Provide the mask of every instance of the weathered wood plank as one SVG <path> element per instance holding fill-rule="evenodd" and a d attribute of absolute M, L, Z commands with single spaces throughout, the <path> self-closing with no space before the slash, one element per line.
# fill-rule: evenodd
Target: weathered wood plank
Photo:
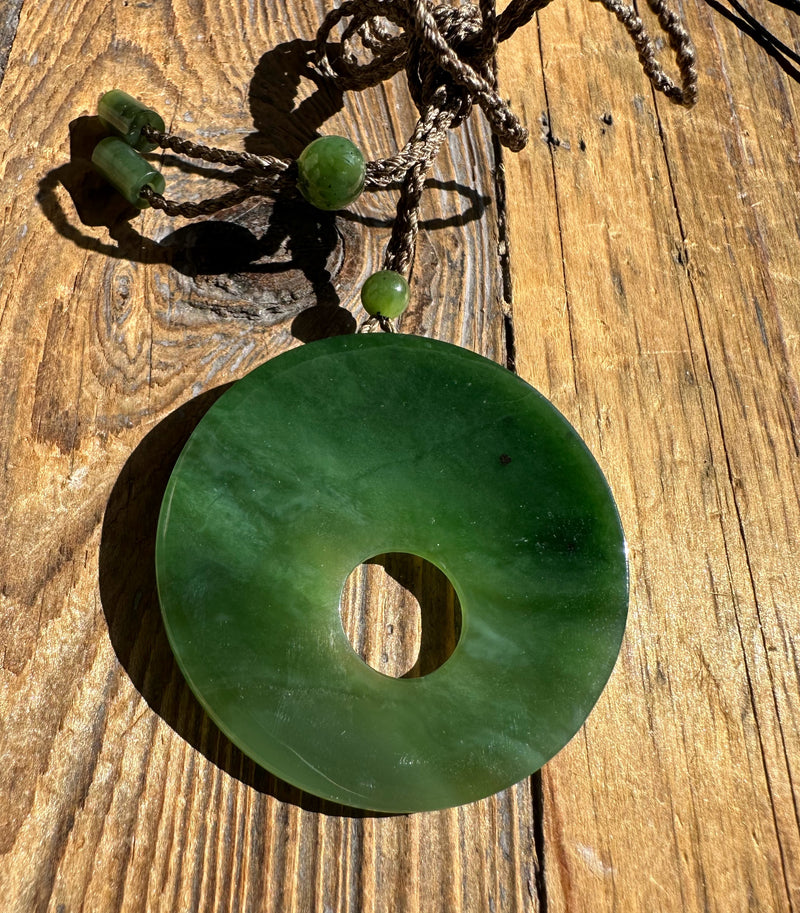
<path fill-rule="evenodd" d="M 0 291 L 0 451 L 2 458 L 0 709 L 0 895 L 11 912 L 90 911 L 533 910 L 533 812 L 528 784 L 461 810 L 407 817 L 354 817 L 320 805 L 257 770 L 207 721 L 177 672 L 160 626 L 152 569 L 154 522 L 170 463 L 207 400 L 180 408 L 299 341 L 353 328 L 358 287 L 379 260 L 393 208 L 393 193 L 361 201 L 353 216 L 300 219 L 286 203 L 256 203 L 198 225 L 175 223 L 152 211 L 128 221 L 88 168 L 96 96 L 116 84 L 156 105 L 182 134 L 230 147 L 295 154 L 317 129 L 351 134 L 373 157 L 388 153 L 408 134 L 415 116 L 402 83 L 345 99 L 297 75 L 305 47 L 323 13 L 323 3 L 70 3 L 25 4 L 2 88 L 2 287 Z M 417 266 L 417 301 L 405 328 L 458 342 L 500 360 L 504 357 L 502 294 L 494 222 L 479 216 L 493 193 L 489 136 L 478 121 L 451 137 L 425 203 Z M 200 197 L 209 186 L 192 167 L 181 172 L 166 158 L 170 194 Z"/>
<path fill-rule="evenodd" d="M 540 13 L 540 47 L 521 39 L 502 53 L 503 84 L 531 123 L 544 116 L 543 140 L 507 165 L 518 365 L 522 374 L 547 392 L 584 434 L 616 492 L 630 544 L 632 603 L 626 642 L 612 682 L 580 736 L 543 773 L 547 909 L 610 909 L 791 910 L 800 904 L 797 768 L 798 760 L 797 604 L 800 527 L 797 492 L 797 239 L 798 151 L 793 117 L 799 90 L 756 45 L 702 5 L 687 10 L 700 53 L 702 101 L 690 114 L 653 98 L 620 29 L 601 9 L 557 4 Z M 758 17 L 796 39 L 797 22 L 783 11 L 759 4 Z"/>
<path fill-rule="evenodd" d="M 363 200 L 355 216 L 305 223 L 285 203 L 249 205 L 200 225 L 175 223 L 153 212 L 124 222 L 85 165 L 96 95 L 115 83 L 154 102 L 183 134 L 239 148 L 295 154 L 318 128 L 354 135 L 373 156 L 393 148 L 410 129 L 414 114 L 401 84 L 346 99 L 296 76 L 324 4 L 80 3 L 25 4 L 2 88 L 0 352 L 0 505 L 0 892 L 10 910 L 536 910 L 538 886 L 547 909 L 796 910 L 798 900 L 797 473 L 797 87 L 752 43 L 702 6 L 688 10 L 701 53 L 704 102 L 690 114 L 653 101 L 625 37 L 599 8 L 556 4 L 502 54 L 502 83 L 539 137 L 521 157 L 507 159 L 517 365 L 580 429 L 610 477 L 630 539 L 633 601 L 628 636 L 615 676 L 586 728 L 536 780 L 466 809 L 396 818 L 349 817 L 277 783 L 241 756 L 204 717 L 173 665 L 159 620 L 152 570 L 153 527 L 170 462 L 216 388 L 300 340 L 353 328 L 356 290 L 380 256 L 392 210 L 391 193 Z M 452 137 L 425 203 L 414 307 L 405 325 L 504 359 L 502 291 L 493 219 L 480 213 L 493 194 L 488 134 L 478 119 Z M 175 196 L 203 195 L 208 184 L 166 162 Z M 772 6 L 755 10 L 777 33 L 797 39 L 796 19 Z M 377 620 L 365 635 L 373 655 L 382 653 Z M 536 846 L 544 847 L 545 878 L 537 877 Z"/>

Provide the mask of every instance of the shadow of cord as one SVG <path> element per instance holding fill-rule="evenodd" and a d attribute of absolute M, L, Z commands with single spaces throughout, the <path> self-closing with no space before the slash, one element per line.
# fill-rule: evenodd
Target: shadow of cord
<path fill-rule="evenodd" d="M 100 546 L 100 594 L 112 645 L 120 662 L 147 704 L 179 735 L 220 769 L 261 793 L 311 811 L 354 818 L 371 817 L 375 814 L 334 804 L 305 793 L 270 774 L 246 756 L 221 732 L 194 696 L 179 669 L 169 645 L 158 602 L 155 574 L 155 546 L 158 512 L 172 468 L 194 427 L 227 387 L 220 387 L 198 396 L 166 417 L 142 440 L 123 467 L 107 504 Z M 71 161 L 41 178 L 38 202 L 58 232 L 78 246 L 117 258 L 150 263 L 166 263 L 186 275 L 230 273 L 236 271 L 281 271 L 281 265 L 261 267 L 254 262 L 285 243 L 294 261 L 312 281 L 320 303 L 295 317 L 293 334 L 304 341 L 355 329 L 332 321 L 338 299 L 326 289 L 331 279 L 320 266 L 335 235 L 333 215 L 316 213 L 312 221 L 297 211 L 306 205 L 293 198 L 273 200 L 266 230 L 257 235 L 233 222 L 211 219 L 181 227 L 158 243 L 140 235 L 128 222 L 139 212 L 122 201 L 94 171 L 90 163 L 92 149 L 105 132 L 98 118 L 80 117 L 71 124 Z M 318 128 L 343 105 L 342 93 L 317 79 L 307 66 L 311 43 L 297 40 L 276 47 L 262 56 L 251 83 L 249 99 L 256 131 L 245 140 L 245 148 L 253 152 L 297 155 L 318 133 Z M 447 220 L 420 224 L 421 229 L 463 224 L 481 216 L 488 200 L 466 186 L 433 180 L 429 184 L 460 193 L 471 202 L 467 210 Z M 99 241 L 71 224 L 55 193 L 61 183 L 71 196 L 81 224 L 106 227 L 117 246 Z M 316 89 L 297 106 L 295 100 L 302 75 L 313 79 Z M 210 169 L 164 156 L 183 171 L 208 176 Z M 367 217 L 365 227 L 383 223 Z"/>

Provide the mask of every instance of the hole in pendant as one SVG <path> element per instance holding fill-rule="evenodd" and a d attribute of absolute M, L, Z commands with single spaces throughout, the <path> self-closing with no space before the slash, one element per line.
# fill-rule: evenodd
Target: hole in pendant
<path fill-rule="evenodd" d="M 357 567 L 348 577 L 342 592 L 340 610 L 343 628 L 355 652 L 373 669 L 393 678 L 415 678 L 429 674 L 442 666 L 453 653 L 461 634 L 461 609 L 455 590 L 449 580 L 437 567 L 420 557 L 405 553 L 394 552 L 373 557 Z"/>

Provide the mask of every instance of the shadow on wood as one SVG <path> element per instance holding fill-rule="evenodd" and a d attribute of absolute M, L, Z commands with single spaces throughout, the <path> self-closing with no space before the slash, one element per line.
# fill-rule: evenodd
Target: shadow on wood
<path fill-rule="evenodd" d="M 353 649 L 366 664 L 382 674 L 397 678 L 418 678 L 429 674 L 443 665 L 454 652 L 460 637 L 462 620 L 460 604 L 453 585 L 442 571 L 430 562 L 413 554 L 394 552 L 375 556 L 357 567 L 346 580 L 340 602 L 342 624 Z"/>
<path fill-rule="evenodd" d="M 93 149 L 108 132 L 98 117 L 81 116 L 70 123 L 70 161 L 41 177 L 36 200 L 56 231 L 79 248 L 118 259 L 149 264 L 166 264 L 172 271 L 163 286 L 171 301 L 190 302 L 193 308 L 211 310 L 226 318 L 240 318 L 267 325 L 293 317 L 292 334 L 303 342 L 356 331 L 356 320 L 341 304 L 337 289 L 353 285 L 353 262 L 346 252 L 361 249 L 363 230 L 391 226 L 392 216 L 321 212 L 299 198 L 293 189 L 283 190 L 270 200 L 253 198 L 226 209 L 221 217 L 208 217 L 185 224 L 155 240 L 136 230 L 133 220 L 141 214 L 105 182 L 90 163 Z M 343 94 L 310 66 L 314 44 L 296 40 L 281 44 L 262 56 L 255 70 L 248 96 L 255 131 L 244 139 L 245 148 L 252 153 L 295 157 L 317 135 L 328 119 L 343 107 Z M 253 178 L 249 172 L 219 168 L 163 153 L 159 162 L 170 170 L 169 198 L 194 199 L 199 185 L 202 195 L 219 193 L 219 182 L 238 184 Z M 433 179 L 427 185 L 441 191 L 459 193 L 468 204 L 452 216 L 421 221 L 422 231 L 463 226 L 482 217 L 489 197 L 459 183 Z M 74 205 L 75 217 L 64 209 L 59 189 L 63 185 Z M 111 243 L 81 228 L 106 228 Z M 304 81 L 313 86 L 310 94 L 298 101 L 298 91 Z M 164 217 L 158 214 L 155 227 L 163 232 Z"/>
<path fill-rule="evenodd" d="M 125 464 L 115 484 L 105 512 L 99 556 L 100 595 L 112 645 L 119 660 L 144 700 L 175 732 L 224 772 L 262 793 L 310 811 L 345 817 L 385 817 L 323 801 L 283 782 L 250 760 L 219 730 L 196 699 L 181 674 L 171 650 L 160 613 L 155 579 L 155 546 L 158 515 L 165 488 L 177 457 L 199 420 L 230 385 L 225 385 L 199 396 L 173 412 L 144 438 Z"/>

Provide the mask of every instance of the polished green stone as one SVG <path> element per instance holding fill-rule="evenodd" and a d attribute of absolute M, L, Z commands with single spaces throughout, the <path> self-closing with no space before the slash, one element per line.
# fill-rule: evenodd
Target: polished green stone
<path fill-rule="evenodd" d="M 141 134 L 143 126 L 150 126 L 160 132 L 165 132 L 165 124 L 160 115 L 123 91 L 115 89 L 105 93 L 98 102 L 98 115 L 105 126 L 114 131 L 129 145 L 141 152 L 148 152 L 156 148 L 156 144 L 148 141 Z"/>
<path fill-rule="evenodd" d="M 408 306 L 410 291 L 408 281 L 400 274 L 391 270 L 380 270 L 369 277 L 362 286 L 361 295 L 362 306 L 372 316 L 381 316 L 392 319 L 400 316 Z"/>
<path fill-rule="evenodd" d="M 312 141 L 299 156 L 297 163 L 298 170 L 297 187 L 306 200 L 319 209 L 331 211 L 345 208 L 360 195 L 364 187 L 366 168 L 363 156 L 358 148 L 348 139 L 338 136 L 325 136 Z"/>
<path fill-rule="evenodd" d="M 140 196 L 142 191 L 147 185 L 158 193 L 163 193 L 165 186 L 165 178 L 132 147 L 119 137 L 106 137 L 97 144 L 92 155 L 92 162 L 98 170 L 122 195 L 130 203 L 140 208 L 146 208 L 150 205 Z"/>
<path fill-rule="evenodd" d="M 528 776 L 558 751 L 583 724 L 612 670 L 623 634 L 627 608 L 627 570 L 624 539 L 615 505 L 598 466 L 571 426 L 539 393 L 502 367 L 462 348 L 414 336 L 364 334 L 313 342 L 265 363 L 227 391 L 201 421 L 178 460 L 163 501 L 157 540 L 157 578 L 167 634 L 186 678 L 218 726 L 249 756 L 290 783 L 330 800 L 377 811 L 405 812 L 454 806 L 487 796 Z M 419 679 L 390 679 L 366 665 L 350 647 L 337 609 L 345 579 L 363 560 L 385 551 L 417 554 L 443 570 L 457 591 L 462 613 L 462 633 L 453 655 L 438 669 Z"/>

